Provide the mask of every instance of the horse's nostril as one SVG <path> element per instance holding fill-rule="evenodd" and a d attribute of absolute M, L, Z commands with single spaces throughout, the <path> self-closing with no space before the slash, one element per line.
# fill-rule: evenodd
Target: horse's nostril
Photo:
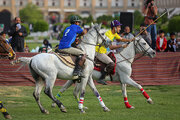
<path fill-rule="evenodd" d="M 156 52 L 153 52 L 153 54 L 156 54 Z"/>

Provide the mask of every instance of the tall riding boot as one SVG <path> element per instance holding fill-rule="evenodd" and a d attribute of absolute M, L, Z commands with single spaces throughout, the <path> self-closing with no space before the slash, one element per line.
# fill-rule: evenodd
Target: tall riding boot
<path fill-rule="evenodd" d="M 107 84 L 104 80 L 106 76 L 106 72 L 103 70 L 101 70 L 101 77 L 100 78 L 97 82 L 103 85 L 107 85 Z"/>
<path fill-rule="evenodd" d="M 80 61 L 82 56 L 80 56 L 82 55 L 78 56 L 75 63 L 76 63 L 73 73 L 73 76 L 79 76 L 79 77 L 83 76 L 82 69 L 83 68 L 79 65 L 79 61 Z"/>

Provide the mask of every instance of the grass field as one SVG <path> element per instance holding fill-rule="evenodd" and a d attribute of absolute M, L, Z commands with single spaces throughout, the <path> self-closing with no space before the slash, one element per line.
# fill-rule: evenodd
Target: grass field
<path fill-rule="evenodd" d="M 61 101 L 65 106 L 68 112 L 63 114 L 58 108 L 51 108 L 51 101 L 42 91 L 41 98 L 41 102 L 50 113 L 49 115 L 45 115 L 41 113 L 32 95 L 34 87 L 26 86 L 1 86 L 0 95 L 0 99 L 3 101 L 9 112 L 12 116 L 14 120 L 180 120 L 180 86 L 176 85 L 170 86 L 145 86 L 144 88 L 149 95 L 153 99 L 154 103 L 153 105 L 148 104 L 142 94 L 136 88 L 132 87 L 127 87 L 128 93 L 129 103 L 135 107 L 135 109 L 126 109 L 124 104 L 123 99 L 119 85 L 107 86 L 97 85 L 97 89 L 98 89 L 106 105 L 112 111 L 108 112 L 103 112 L 102 108 L 101 108 L 97 99 L 93 94 L 89 87 L 87 87 L 86 92 L 84 104 L 86 106 L 89 108 L 85 114 L 81 114 L 77 108 L 77 104 L 72 95 L 73 87 L 72 87 L 67 91 L 63 94 Z M 53 93 L 56 94 L 60 87 L 56 86 L 55 85 Z M 5 120 L 1 114 L 0 120 Z"/>
<path fill-rule="evenodd" d="M 30 52 L 32 49 L 36 49 L 37 46 L 41 47 L 42 45 L 42 43 L 38 43 L 34 42 L 32 43 L 25 43 L 29 46 Z M 55 47 L 57 44 L 56 43 L 52 43 L 52 47 Z"/>

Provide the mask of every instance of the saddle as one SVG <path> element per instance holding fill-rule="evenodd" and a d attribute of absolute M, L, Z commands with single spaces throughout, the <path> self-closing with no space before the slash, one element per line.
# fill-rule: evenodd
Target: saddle
<path fill-rule="evenodd" d="M 76 64 L 75 63 L 75 62 L 77 58 L 77 56 L 67 53 L 59 51 L 56 49 L 55 52 L 53 52 L 64 64 L 74 69 Z M 82 68 L 84 65 L 85 59 L 86 61 L 86 56 L 83 56 L 80 61 L 79 64 Z"/>
<path fill-rule="evenodd" d="M 95 62 L 94 67 L 95 65 L 94 70 L 100 71 L 104 71 L 102 70 L 106 71 L 107 75 L 111 75 L 115 74 L 115 70 L 116 64 L 116 58 L 113 52 L 110 52 L 108 55 L 112 60 L 115 64 L 115 65 L 111 66 L 113 65 L 109 65 L 109 66 L 106 64 L 102 62 L 96 58 L 95 57 Z"/>

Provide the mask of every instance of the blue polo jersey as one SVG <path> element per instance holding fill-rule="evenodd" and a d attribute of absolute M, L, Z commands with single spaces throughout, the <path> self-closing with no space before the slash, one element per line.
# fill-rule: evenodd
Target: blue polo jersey
<path fill-rule="evenodd" d="M 62 39 L 60 41 L 59 45 L 59 49 L 70 48 L 72 43 L 75 41 L 76 37 L 77 34 L 81 34 L 83 31 L 79 25 L 73 24 L 71 25 L 64 30 L 66 31 L 64 31 Z"/>

